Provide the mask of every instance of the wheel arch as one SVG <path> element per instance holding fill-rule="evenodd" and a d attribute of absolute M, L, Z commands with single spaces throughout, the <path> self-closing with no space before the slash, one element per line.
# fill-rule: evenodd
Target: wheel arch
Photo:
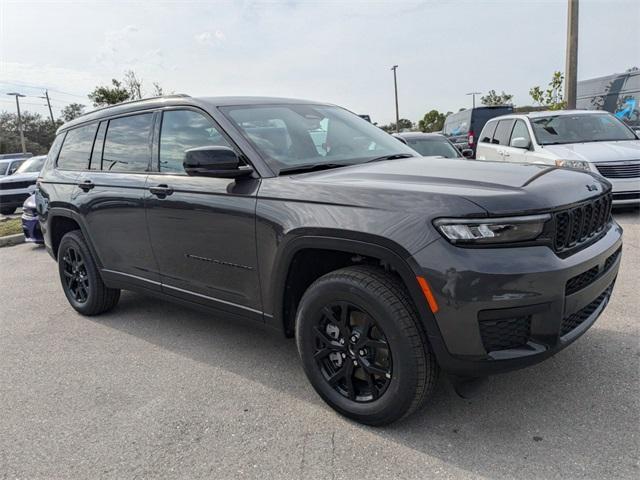
<path fill-rule="evenodd" d="M 287 306 L 292 272 L 297 268 L 294 263 L 296 258 L 303 252 L 310 251 L 338 252 L 342 255 L 357 256 L 378 261 L 381 266 L 392 270 L 399 276 L 415 306 L 428 336 L 439 335 L 435 320 L 416 278 L 419 273 L 418 266 L 409 253 L 400 245 L 386 238 L 370 234 L 362 234 L 332 230 L 319 231 L 314 229 L 294 232 L 283 241 L 275 260 L 276 266 L 269 294 L 273 302 L 273 326 L 281 331 L 287 336 L 293 336 L 292 322 L 295 318 L 295 310 L 291 312 L 291 305 Z"/>
<path fill-rule="evenodd" d="M 80 230 L 89 248 L 98 268 L 102 268 L 102 264 L 89 235 L 83 218 L 76 212 L 70 209 L 59 207 L 49 209 L 47 221 L 47 231 L 50 243 L 51 255 L 57 260 L 58 247 L 63 236 L 70 231 L 78 229 Z"/>

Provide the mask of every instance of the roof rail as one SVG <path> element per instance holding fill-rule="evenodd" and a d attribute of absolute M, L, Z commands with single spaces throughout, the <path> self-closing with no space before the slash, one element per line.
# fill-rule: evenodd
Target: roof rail
<path fill-rule="evenodd" d="M 164 95 L 144 98 L 140 99 L 132 100 L 110 105 L 102 106 L 104 107 L 97 108 L 88 112 L 84 113 L 77 118 L 83 117 L 91 114 L 97 112 L 110 108 L 124 105 L 128 105 L 136 103 L 143 102 L 151 100 L 163 99 L 182 98 L 191 98 L 191 96 L 187 94 L 180 93 L 178 94 Z"/>

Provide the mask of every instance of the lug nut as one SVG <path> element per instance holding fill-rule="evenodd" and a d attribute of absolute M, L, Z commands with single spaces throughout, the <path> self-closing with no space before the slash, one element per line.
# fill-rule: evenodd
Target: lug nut
<path fill-rule="evenodd" d="M 361 350 L 363 349 L 359 350 L 359 354 L 362 356 L 366 355 L 366 354 L 365 350 Z"/>
<path fill-rule="evenodd" d="M 341 355 L 343 359 L 346 358 L 346 354 L 344 353 L 341 354 Z"/>
<path fill-rule="evenodd" d="M 341 345 L 344 345 L 345 341 L 342 337 L 339 342 Z"/>
<path fill-rule="evenodd" d="M 353 360 L 353 365 L 356 366 L 358 365 L 358 362 L 355 360 Z"/>
<path fill-rule="evenodd" d="M 351 342 L 355 343 L 356 341 L 357 343 L 358 337 L 356 335 L 352 335 L 351 338 Z"/>

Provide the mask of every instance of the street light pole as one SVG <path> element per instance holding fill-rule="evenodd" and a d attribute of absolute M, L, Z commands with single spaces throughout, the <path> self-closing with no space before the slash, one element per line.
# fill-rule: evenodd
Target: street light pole
<path fill-rule="evenodd" d="M 471 95 L 472 97 L 472 108 L 475 108 L 475 96 L 480 94 L 483 92 L 470 92 L 465 95 Z"/>
<path fill-rule="evenodd" d="M 398 67 L 398 65 L 394 65 L 391 69 L 393 71 L 394 81 L 395 100 L 396 120 L 396 133 L 399 133 L 399 114 L 398 99 L 397 80 L 396 71 Z"/>
<path fill-rule="evenodd" d="M 577 85 L 577 70 L 578 54 L 579 0 L 568 0 L 567 36 L 566 45 L 565 92 L 566 109 L 576 109 Z"/>
<path fill-rule="evenodd" d="M 27 96 L 16 92 L 11 92 L 6 95 L 15 96 L 16 102 L 18 121 L 18 127 L 21 139 L 22 153 L 26 153 L 26 148 L 23 130 L 21 115 L 19 101 L 19 97 L 23 97 Z"/>
<path fill-rule="evenodd" d="M 50 116 L 52 123 L 55 127 L 55 120 L 52 111 L 52 109 L 50 101 L 48 94 L 48 90 L 45 90 L 45 96 L 41 96 L 38 98 L 45 99 L 46 99 L 48 108 L 49 110 Z"/>

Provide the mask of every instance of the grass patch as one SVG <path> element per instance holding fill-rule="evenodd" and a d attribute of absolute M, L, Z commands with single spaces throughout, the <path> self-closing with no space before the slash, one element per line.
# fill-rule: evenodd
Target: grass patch
<path fill-rule="evenodd" d="M 22 226 L 21 219 L 16 218 L 0 222 L 0 237 L 6 236 L 14 234 L 22 233 Z"/>

